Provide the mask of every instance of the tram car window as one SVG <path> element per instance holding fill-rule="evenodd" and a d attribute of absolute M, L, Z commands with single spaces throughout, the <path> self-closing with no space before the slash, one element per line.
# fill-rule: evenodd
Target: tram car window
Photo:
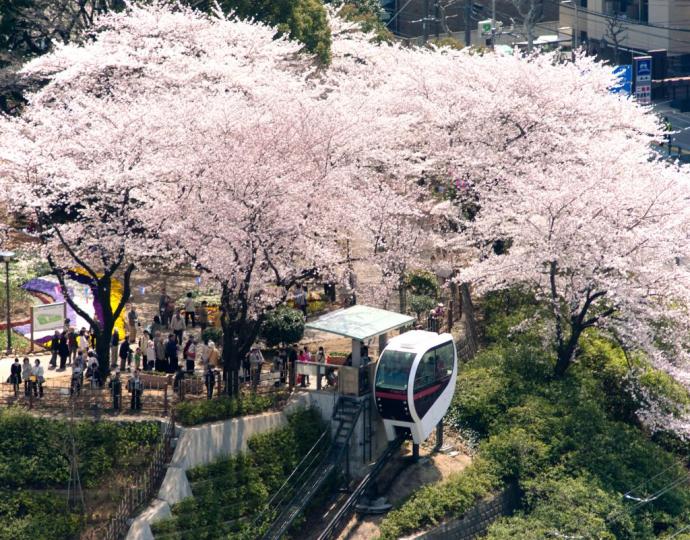
<path fill-rule="evenodd" d="M 457 372 L 457 356 L 452 336 L 448 334 L 439 334 L 423 331 L 411 331 L 392 339 L 382 353 L 377 366 L 374 384 L 374 393 L 377 407 L 383 419 L 388 439 L 393 441 L 397 429 L 402 428 L 409 429 L 415 442 L 419 443 L 426 439 L 435 426 L 445 414 L 452 400 Z"/>

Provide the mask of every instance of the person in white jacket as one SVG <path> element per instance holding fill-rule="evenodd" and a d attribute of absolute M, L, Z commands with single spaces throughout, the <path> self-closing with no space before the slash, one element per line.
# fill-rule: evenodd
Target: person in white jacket
<path fill-rule="evenodd" d="M 183 337 L 184 331 L 186 327 L 185 321 L 181 314 L 180 310 L 177 310 L 175 314 L 172 318 L 170 323 L 170 327 L 174 334 L 179 347 L 183 342 Z"/>
<path fill-rule="evenodd" d="M 34 397 L 43 397 L 43 389 L 42 385 L 44 381 L 44 370 L 40 363 L 40 359 L 35 359 L 35 364 L 32 370 L 31 376 L 31 380 L 33 389 L 33 393 Z"/>

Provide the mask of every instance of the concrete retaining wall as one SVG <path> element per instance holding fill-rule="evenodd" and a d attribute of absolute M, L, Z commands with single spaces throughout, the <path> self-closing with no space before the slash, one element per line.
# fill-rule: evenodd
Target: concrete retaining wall
<path fill-rule="evenodd" d="M 133 522 L 125 540 L 154 540 L 150 524 L 171 516 L 171 506 L 192 495 L 192 491 L 185 472 L 194 467 L 209 464 L 220 458 L 233 455 L 247 450 L 247 441 L 255 435 L 276 429 L 285 425 L 290 411 L 310 405 L 312 401 L 308 394 L 300 394 L 291 400 L 282 412 L 271 412 L 188 428 L 179 428 L 179 436 L 172 459 L 157 497 Z"/>

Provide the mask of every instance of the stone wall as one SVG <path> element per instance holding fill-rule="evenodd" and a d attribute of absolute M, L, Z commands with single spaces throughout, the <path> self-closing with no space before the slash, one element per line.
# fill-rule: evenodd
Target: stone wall
<path fill-rule="evenodd" d="M 133 522 L 125 540 L 154 540 L 150 524 L 171 516 L 171 507 L 193 494 L 185 472 L 197 466 L 206 465 L 220 458 L 247 451 L 247 441 L 255 435 L 276 429 L 285 425 L 287 421 L 287 414 L 294 409 L 311 405 L 308 394 L 299 394 L 289 402 L 284 411 L 265 413 L 259 415 L 244 417 L 187 428 L 179 428 L 179 436 L 172 459 L 163 482 L 157 496 L 150 504 Z"/>
<path fill-rule="evenodd" d="M 510 515 L 518 508 L 520 500 L 519 490 L 517 484 L 510 484 L 506 489 L 489 499 L 481 501 L 464 514 L 461 518 L 451 520 L 415 538 L 427 540 L 471 540 L 485 534 L 491 524 L 500 517 Z"/>

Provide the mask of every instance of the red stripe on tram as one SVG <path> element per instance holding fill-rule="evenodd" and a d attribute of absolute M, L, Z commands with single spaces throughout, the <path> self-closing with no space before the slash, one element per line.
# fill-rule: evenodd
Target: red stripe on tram
<path fill-rule="evenodd" d="M 414 394 L 413 397 L 414 400 L 424 397 L 434 392 L 439 389 L 442 385 L 444 383 L 440 383 Z"/>
<path fill-rule="evenodd" d="M 397 393 L 377 391 L 375 393 L 376 398 L 383 398 L 396 400 L 403 401 L 407 401 L 407 393 Z"/>

